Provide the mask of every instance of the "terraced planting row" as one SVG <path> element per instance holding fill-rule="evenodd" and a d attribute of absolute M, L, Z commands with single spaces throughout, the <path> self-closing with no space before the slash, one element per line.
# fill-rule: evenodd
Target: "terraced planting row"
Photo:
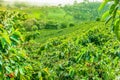
<path fill-rule="evenodd" d="M 119 45 L 120 45 L 114 34 L 112 33 L 110 28 L 101 23 L 96 22 L 95 25 L 92 25 L 92 23 L 88 24 L 88 26 L 95 26 L 89 29 L 87 28 L 89 27 L 82 28 L 73 32 L 66 36 L 65 35 L 48 40 L 48 41 L 40 46 L 39 50 L 36 55 L 32 56 L 33 59 L 37 61 L 37 65 L 40 65 L 38 66 L 33 66 L 36 72 L 37 70 L 38 72 L 37 74 L 37 72 L 33 75 L 37 75 L 41 76 L 42 79 L 48 79 L 53 80 L 51 79 L 64 80 L 80 80 L 78 79 L 87 80 L 93 79 L 98 80 L 106 80 L 117 79 L 118 76 L 119 78 L 119 72 L 120 66 L 119 62 L 120 56 L 120 51 L 119 53 L 120 48 Z M 41 70 L 40 72 L 38 71 Z M 85 29 L 85 33 L 84 31 Z"/>

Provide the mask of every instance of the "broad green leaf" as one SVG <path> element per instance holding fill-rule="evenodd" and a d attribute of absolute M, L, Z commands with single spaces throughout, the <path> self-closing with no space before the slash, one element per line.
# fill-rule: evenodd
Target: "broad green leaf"
<path fill-rule="evenodd" d="M 119 40 L 120 40 L 119 33 L 119 27 L 120 19 L 117 19 L 114 24 L 113 29 L 113 30 L 116 35 L 118 39 Z"/>
<path fill-rule="evenodd" d="M 24 41 L 21 34 L 18 30 L 18 29 L 14 31 L 16 32 L 12 33 L 17 36 L 23 41 Z"/>
<path fill-rule="evenodd" d="M 6 72 L 7 70 L 10 74 L 12 71 L 12 69 L 10 67 L 6 66 L 5 65 Z"/>
<path fill-rule="evenodd" d="M 116 19 L 114 25 L 119 25 L 119 23 L 120 19 Z"/>
<path fill-rule="evenodd" d="M 109 0 L 104 0 L 104 1 L 100 6 L 98 9 L 99 11 L 102 10 L 105 5 L 106 5 Z"/>
<path fill-rule="evenodd" d="M 10 63 L 15 64 L 15 61 L 11 59 L 9 59 L 10 61 Z"/>
<path fill-rule="evenodd" d="M 10 46 L 11 42 L 11 41 L 8 34 L 7 33 L 3 33 L 2 36 Z"/>
<path fill-rule="evenodd" d="M 14 33 L 15 34 L 19 36 L 21 36 L 21 34 L 18 30 L 17 28 Z"/>
<path fill-rule="evenodd" d="M 16 55 L 16 57 L 19 61 L 21 59 L 20 56 Z"/>
<path fill-rule="evenodd" d="M 106 11 L 102 16 L 102 20 L 105 20 L 109 15 L 109 11 Z"/>
<path fill-rule="evenodd" d="M 50 75 L 49 72 L 48 68 L 44 68 L 43 70 L 49 75 Z"/>
<path fill-rule="evenodd" d="M 112 4 L 110 8 L 109 12 L 111 15 L 114 10 L 116 6 L 116 4 Z"/>
<path fill-rule="evenodd" d="M 20 42 L 17 36 L 13 35 L 9 38 L 19 44 Z"/>
<path fill-rule="evenodd" d="M 1 27 L 0 26 L 0 30 L 2 33 L 6 31 Z"/>
<path fill-rule="evenodd" d="M 19 75 L 18 74 L 18 69 L 16 69 L 15 72 L 15 76 Z"/>
<path fill-rule="evenodd" d="M 105 22 L 106 25 L 112 18 L 112 16 L 109 16 Z"/>
<path fill-rule="evenodd" d="M 19 68 L 19 71 L 21 75 L 24 75 L 24 70 L 21 68 Z"/>
<path fill-rule="evenodd" d="M 6 40 L 4 38 L 0 38 L 2 46 L 3 50 L 4 49 L 6 44 L 7 44 Z"/>
<path fill-rule="evenodd" d="M 70 69 L 69 74 L 71 78 L 73 78 L 75 74 L 75 71 L 72 69 Z"/>
<path fill-rule="evenodd" d="M 113 13 L 113 20 L 116 16 L 117 11 L 119 7 L 119 6 L 116 6 Z"/>
<path fill-rule="evenodd" d="M 17 50 L 15 48 L 11 48 L 9 51 L 14 54 L 15 53 L 17 53 Z"/>
<path fill-rule="evenodd" d="M 21 54 L 22 57 L 27 58 L 27 56 L 25 50 L 20 50 Z"/>

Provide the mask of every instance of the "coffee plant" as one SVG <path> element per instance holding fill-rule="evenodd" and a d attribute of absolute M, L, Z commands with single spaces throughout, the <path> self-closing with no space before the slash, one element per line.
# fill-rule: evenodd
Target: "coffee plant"
<path fill-rule="evenodd" d="M 5 80 L 23 80 L 25 77 L 25 67 L 28 67 L 29 69 L 29 65 L 26 62 L 26 61 L 28 58 L 27 54 L 26 54 L 25 50 L 22 49 L 22 45 L 21 44 L 23 41 L 23 39 L 22 35 L 19 30 L 20 24 L 20 20 L 24 21 L 23 20 L 25 19 L 25 15 L 18 12 L 12 11 L 0 11 L 0 79 Z"/>

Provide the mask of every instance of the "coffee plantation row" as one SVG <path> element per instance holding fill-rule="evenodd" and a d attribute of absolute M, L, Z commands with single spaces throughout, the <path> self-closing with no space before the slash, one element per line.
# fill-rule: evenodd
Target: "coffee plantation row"
<path fill-rule="evenodd" d="M 46 44 L 41 45 L 40 50 L 39 50 L 37 55 L 35 56 L 33 56 L 33 58 L 35 57 L 41 64 L 42 69 L 43 67 L 44 72 L 45 73 L 41 72 L 41 77 L 43 77 L 43 79 L 47 79 L 47 80 L 51 79 L 60 80 L 80 80 L 78 79 L 85 80 L 108 80 L 117 79 L 119 76 L 119 71 L 120 63 L 119 65 L 120 46 L 119 42 L 115 37 L 111 31 L 109 27 L 105 27 L 103 23 L 96 23 L 96 25 L 94 25 L 94 27 L 84 33 L 81 34 L 81 30 L 78 30 L 70 34 L 68 35 L 70 36 L 63 36 L 52 39 L 45 43 Z M 39 71 L 39 69 L 35 71 Z M 37 69 L 36 66 L 35 69 Z M 43 75 L 44 73 L 44 77 Z"/>

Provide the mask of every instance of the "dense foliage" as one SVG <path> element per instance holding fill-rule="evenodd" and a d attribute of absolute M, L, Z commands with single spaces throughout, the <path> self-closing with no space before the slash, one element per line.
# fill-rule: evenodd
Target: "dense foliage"
<path fill-rule="evenodd" d="M 0 79 L 4 80 L 8 80 L 10 79 L 14 80 L 15 79 L 24 79 L 25 67 L 26 66 L 28 66 L 27 62 L 26 64 L 26 59 L 28 59 L 27 55 L 26 54 L 25 50 L 22 49 L 22 47 L 21 43 L 23 40 L 22 36 L 18 28 L 19 24 L 19 22 L 23 21 L 25 18 L 24 19 L 24 14 L 22 14 L 18 12 L 4 11 L 0 11 Z"/>
<path fill-rule="evenodd" d="M 84 33 L 81 32 L 85 32 L 79 29 L 72 33 L 66 36 L 63 36 L 48 40 L 48 41 L 40 46 L 39 50 L 36 55 L 34 54 L 31 55 L 34 60 L 38 61 L 38 63 L 33 64 L 34 70 L 37 72 L 35 74 L 34 72 L 34 77 L 43 79 L 44 80 L 57 80 L 76 80 L 80 79 L 87 80 L 91 79 L 100 80 L 109 80 L 116 79 L 118 78 L 120 73 L 119 72 L 120 67 L 119 62 L 119 52 L 120 48 L 119 45 L 120 45 L 118 40 L 114 37 L 113 32 L 112 34 L 109 27 L 107 27 L 103 26 L 103 23 L 94 23 L 94 27 Z M 88 25 L 82 24 L 85 26 L 87 26 L 84 28 L 87 28 Z M 34 66 L 35 64 L 40 65 L 38 66 Z M 92 24 L 90 23 L 88 24 L 92 26 Z M 80 33 L 82 34 L 77 34 Z"/>
<path fill-rule="evenodd" d="M 98 9 L 101 3 L 97 2 L 93 3 L 95 2 L 91 2 L 87 3 L 83 2 L 84 3 L 75 3 L 74 5 L 68 6 L 67 5 L 64 7 L 63 8 L 67 13 L 68 14 L 72 16 L 73 16 L 75 22 L 76 20 L 76 22 L 83 21 L 94 21 L 98 19 L 99 18 L 100 20 L 101 15 L 108 9 L 108 5 L 106 5 L 104 9 L 100 11 L 98 11 Z"/>
<path fill-rule="evenodd" d="M 98 7 L 101 3 L 75 3 L 74 5 L 61 7 L 62 6 L 57 7 L 51 6 L 53 7 L 32 7 L 30 8 L 25 6 L 20 10 L 18 12 L 18 8 L 7 8 L 7 11 L 5 7 L 0 7 L 0 63 L 0 79 L 5 80 L 80 80 L 78 79 L 85 80 L 120 80 L 120 44 L 113 33 L 112 33 L 108 23 L 105 27 L 104 22 L 100 22 L 98 18 L 97 21 L 92 21 L 101 16 L 104 10 L 100 13 L 96 12 Z M 16 4 L 16 7 L 21 6 Z M 106 6 L 105 10 L 108 8 Z"/>

